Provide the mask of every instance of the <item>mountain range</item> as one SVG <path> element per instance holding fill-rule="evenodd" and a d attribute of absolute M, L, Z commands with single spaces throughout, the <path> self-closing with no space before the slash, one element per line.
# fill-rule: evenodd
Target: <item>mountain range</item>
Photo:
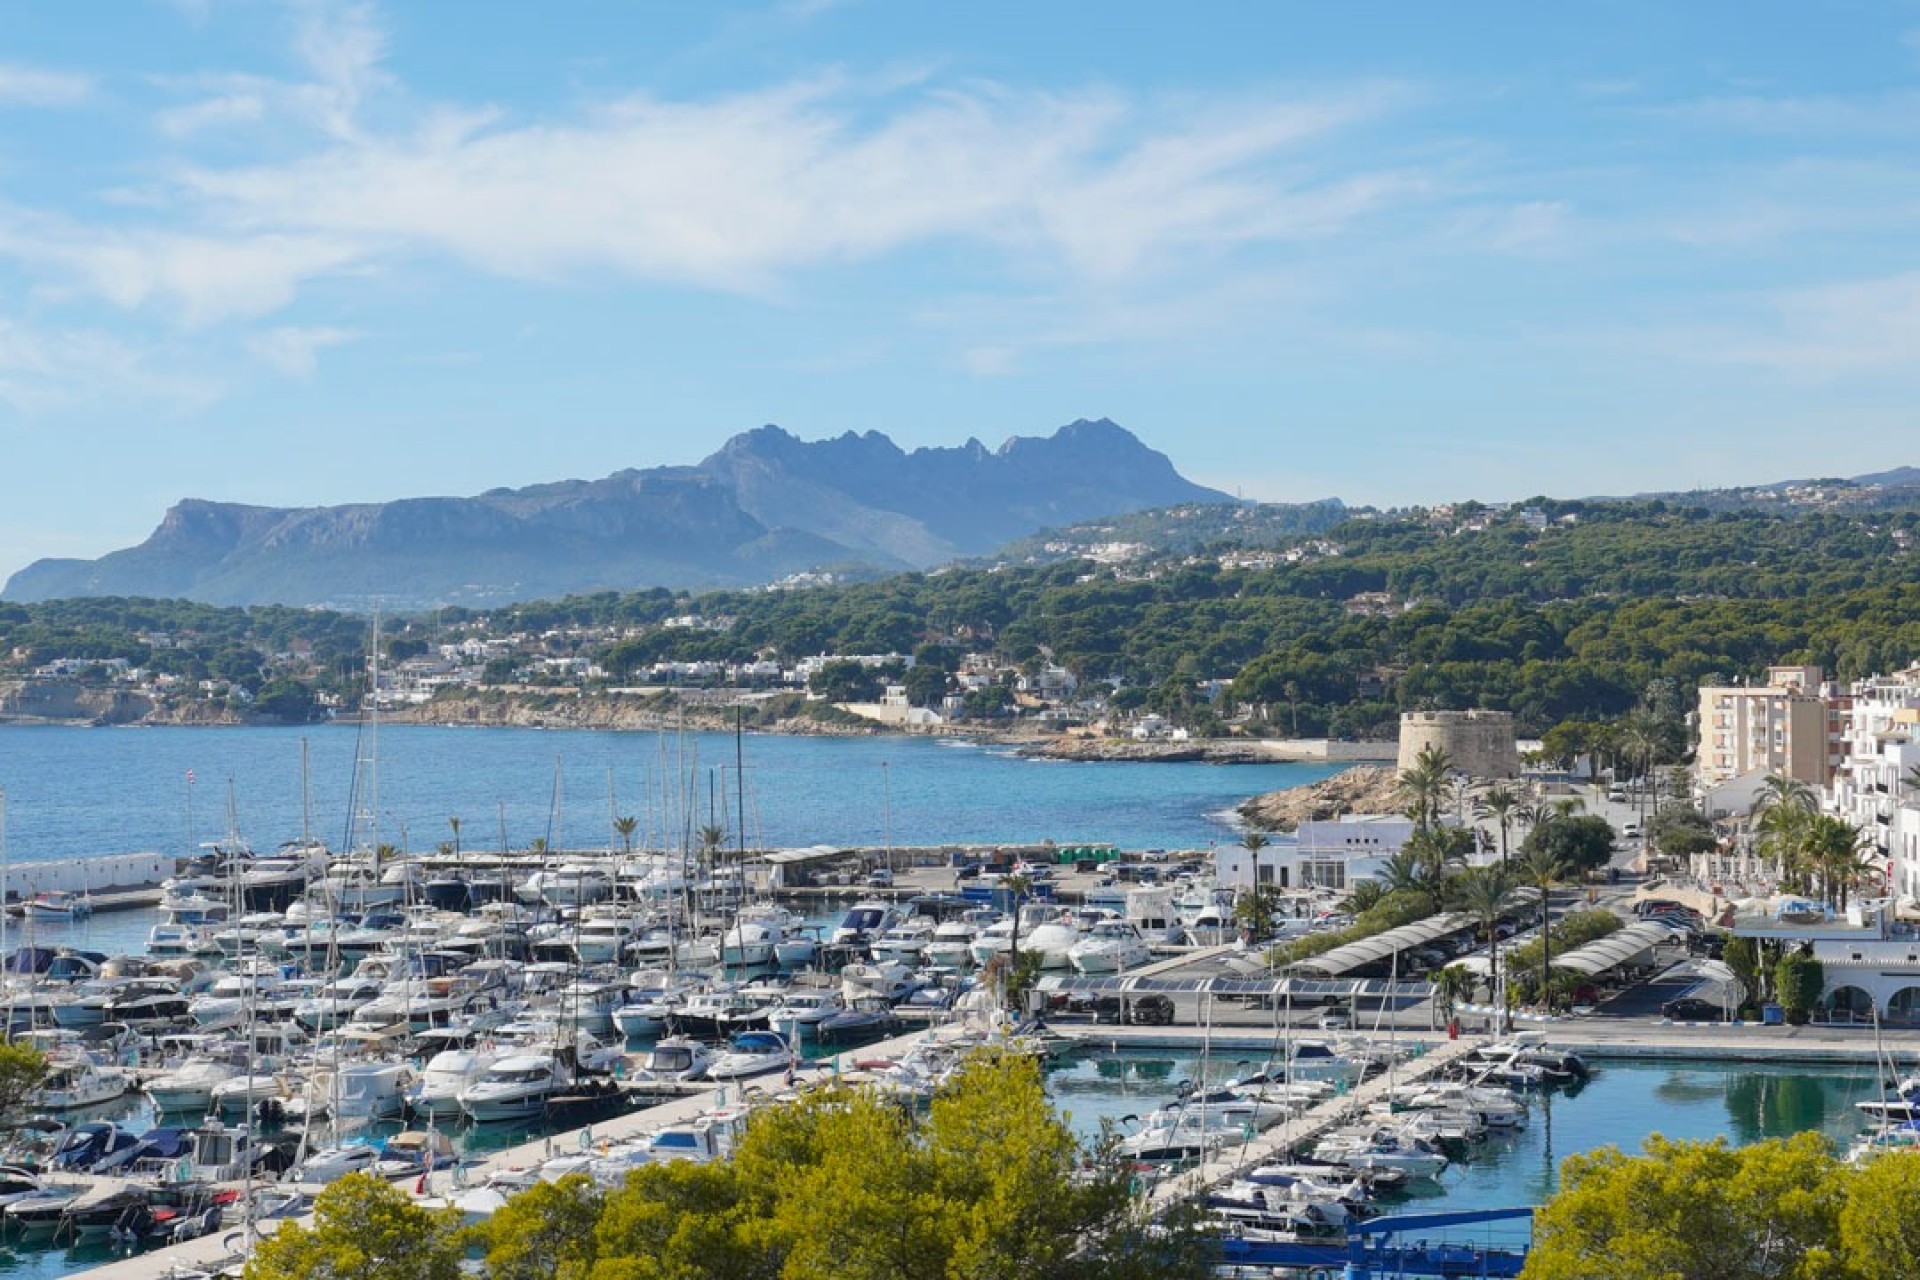
<path fill-rule="evenodd" d="M 1108 419 L 1075 421 L 1047 437 L 1013 437 L 994 450 L 979 443 L 904 451 L 882 432 L 808 442 L 772 425 L 738 435 L 696 466 L 624 470 L 597 480 L 573 480 L 460 496 L 290 510 L 187 498 L 170 509 L 146 542 L 92 560 L 42 559 L 11 576 L 0 598 L 27 601 L 84 596 L 165 596 L 233 606 L 270 603 L 358 609 L 378 600 L 393 609 L 490 604 L 608 590 L 759 585 L 804 572 L 871 574 L 926 568 L 986 552 L 1045 527 L 1178 504 L 1235 502 L 1230 495 L 1187 481 L 1166 457 Z"/>

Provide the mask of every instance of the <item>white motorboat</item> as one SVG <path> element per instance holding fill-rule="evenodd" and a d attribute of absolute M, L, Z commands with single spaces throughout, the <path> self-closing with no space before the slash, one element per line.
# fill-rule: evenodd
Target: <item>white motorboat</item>
<path fill-rule="evenodd" d="M 632 1078 L 638 1081 L 661 1083 L 679 1083 L 697 1080 L 704 1076 L 714 1057 L 714 1051 L 703 1042 L 682 1037 L 667 1037 L 655 1043 Z"/>
<path fill-rule="evenodd" d="M 829 943 L 836 947 L 863 947 L 869 945 L 874 937 L 891 927 L 898 914 L 896 908 L 888 902 L 877 900 L 860 900 L 847 911 L 829 938 Z"/>
<path fill-rule="evenodd" d="M 380 1152 L 374 1147 L 361 1142 L 324 1148 L 312 1154 L 291 1170 L 288 1176 L 291 1181 L 302 1183 L 331 1183 L 352 1173 L 372 1171 L 380 1158 Z"/>
<path fill-rule="evenodd" d="M 210 1052 L 191 1056 L 174 1069 L 148 1079 L 145 1089 L 157 1112 L 170 1113 L 201 1114 L 211 1109 L 215 1089 L 218 1085 L 239 1075 L 241 1071 L 232 1054 Z"/>
<path fill-rule="evenodd" d="M 64 1059 L 51 1062 L 49 1073 L 40 1086 L 27 1095 L 26 1104 L 29 1108 L 48 1111 L 72 1110 L 93 1106 L 119 1098 L 135 1087 L 134 1076 L 116 1067 L 99 1066 L 86 1059 Z"/>
<path fill-rule="evenodd" d="M 408 1108 L 413 1116 L 434 1119 L 461 1114 L 460 1094 L 481 1080 L 498 1059 L 498 1054 L 484 1049 L 444 1049 L 425 1063 L 420 1077 L 405 1094 Z"/>
<path fill-rule="evenodd" d="M 870 953 L 875 962 L 918 965 L 938 926 L 929 916 L 908 915 L 876 937 L 869 944 Z"/>
<path fill-rule="evenodd" d="M 901 963 L 875 962 L 846 965 L 841 972 L 841 992 L 846 1001 L 851 1002 L 864 996 L 878 996 L 891 1003 L 900 1001 L 927 984 L 927 979 L 912 967 Z"/>
<path fill-rule="evenodd" d="M 785 1037 L 770 1031 L 746 1031 L 734 1037 L 727 1050 L 708 1065 L 707 1076 L 714 1080 L 729 1080 L 750 1077 L 786 1068 L 795 1061 L 795 1056 Z"/>
<path fill-rule="evenodd" d="M 338 1119 L 384 1119 L 398 1116 L 405 1108 L 407 1091 L 414 1079 L 413 1069 L 404 1063 L 383 1061 L 347 1062 L 315 1081 L 315 1096 L 324 1099 L 332 1115 Z"/>
<path fill-rule="evenodd" d="M 517 1054 L 499 1059 L 476 1081 L 458 1095 L 460 1107 L 473 1121 L 484 1122 L 533 1118 L 543 1114 L 550 1098 L 572 1078 L 552 1052 Z"/>
<path fill-rule="evenodd" d="M 1146 963 L 1152 958 L 1148 944 L 1133 924 L 1123 920 L 1106 920 L 1096 924 L 1067 950 L 1067 959 L 1074 971 L 1081 974 L 1114 974 Z"/>
<path fill-rule="evenodd" d="M 1412 1177 L 1437 1178 L 1448 1166 L 1448 1159 L 1423 1139 L 1404 1138 L 1386 1129 L 1355 1132 L 1334 1132 L 1322 1138 L 1313 1151 L 1314 1158 L 1362 1170 L 1380 1168 L 1400 1170 Z"/>
<path fill-rule="evenodd" d="M 796 987 L 788 991 L 782 1001 L 767 1011 L 767 1021 L 770 1029 L 790 1036 L 810 1031 L 845 1008 L 844 997 L 834 989 L 813 987 Z"/>

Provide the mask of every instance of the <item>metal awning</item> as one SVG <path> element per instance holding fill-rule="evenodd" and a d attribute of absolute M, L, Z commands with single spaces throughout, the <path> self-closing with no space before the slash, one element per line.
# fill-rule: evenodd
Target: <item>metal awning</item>
<path fill-rule="evenodd" d="M 1097 975 L 1079 976 L 1054 974 L 1042 976 L 1035 986 L 1044 991 L 1135 995 L 1153 993 L 1172 995 L 1208 994 L 1228 998 L 1292 998 L 1308 1005 L 1326 1002 L 1329 998 L 1426 999 L 1432 996 L 1431 984 L 1424 982 L 1391 982 L 1368 979 L 1324 980 L 1282 975 L 1270 978 L 1254 979 L 1221 975 L 1181 978 L 1169 978 L 1126 975 Z"/>
<path fill-rule="evenodd" d="M 817 845 L 809 847 L 779 850 L 762 855 L 760 860 L 776 866 L 799 864 L 844 855 L 851 852 L 836 846 Z"/>
<path fill-rule="evenodd" d="M 1468 913 L 1450 912 L 1437 915 L 1334 948 L 1320 955 L 1300 961 L 1289 967 L 1299 973 L 1315 973 L 1336 978 L 1353 971 L 1388 959 L 1398 952 L 1417 948 L 1440 938 L 1474 926 L 1476 918 Z"/>
<path fill-rule="evenodd" d="M 1648 951 L 1655 946 L 1670 941 L 1684 931 L 1657 921 L 1644 921 L 1628 925 L 1612 934 L 1550 959 L 1551 967 L 1593 976 L 1623 964 Z"/>

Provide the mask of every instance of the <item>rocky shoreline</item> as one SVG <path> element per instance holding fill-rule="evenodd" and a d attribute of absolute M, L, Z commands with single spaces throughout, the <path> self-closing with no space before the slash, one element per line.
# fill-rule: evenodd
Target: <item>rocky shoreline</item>
<path fill-rule="evenodd" d="M 1399 813 L 1404 805 L 1398 791 L 1398 771 L 1391 767 L 1361 765 L 1306 786 L 1265 793 L 1243 802 L 1236 810 L 1251 828 L 1266 831 L 1292 832 L 1304 821 L 1321 821 L 1349 814 Z"/>

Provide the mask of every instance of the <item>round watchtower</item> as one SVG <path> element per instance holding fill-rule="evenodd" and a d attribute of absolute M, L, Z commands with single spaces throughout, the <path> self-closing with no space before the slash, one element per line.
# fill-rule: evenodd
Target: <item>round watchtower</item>
<path fill-rule="evenodd" d="M 1433 747 L 1447 754 L 1453 768 L 1476 778 L 1510 778 L 1520 774 L 1513 717 L 1509 712 L 1474 709 L 1462 711 L 1423 711 L 1402 713 L 1398 745 L 1398 768 L 1406 771 L 1424 748 Z"/>

